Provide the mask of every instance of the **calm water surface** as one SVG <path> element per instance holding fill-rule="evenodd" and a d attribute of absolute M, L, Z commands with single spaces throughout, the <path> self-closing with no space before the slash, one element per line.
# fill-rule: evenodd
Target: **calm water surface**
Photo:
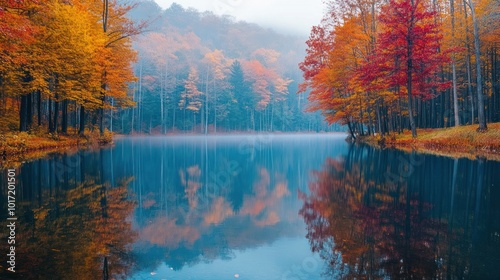
<path fill-rule="evenodd" d="M 482 160 L 453 159 L 349 145 L 344 141 L 345 135 L 245 135 L 217 137 L 121 137 L 112 148 L 54 156 L 25 164 L 17 169 L 17 213 L 18 217 L 16 259 L 17 274 L 13 276 L 4 271 L 6 254 L 2 253 L 0 278 L 39 279 L 277 279 L 500 279 L 500 163 Z M 6 201 L 6 171 L 0 177 L 1 201 Z M 0 219 L 6 221 L 7 206 L 2 202 Z M 6 240 L 6 231 L 1 230 L 2 240 Z"/>

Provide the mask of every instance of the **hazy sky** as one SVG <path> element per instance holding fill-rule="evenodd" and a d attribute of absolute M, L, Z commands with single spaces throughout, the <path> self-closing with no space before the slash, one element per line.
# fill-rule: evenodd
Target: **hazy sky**
<path fill-rule="evenodd" d="M 322 0 L 177 0 L 173 1 L 167 0 L 154 0 L 163 8 L 168 8 L 174 1 L 184 7 L 192 7 L 202 12 L 209 10 L 219 15 L 226 14 L 233 16 L 238 20 L 256 23 L 265 27 L 270 27 L 275 29 L 281 31 L 303 35 L 308 35 L 312 26 L 319 24 L 323 14 L 323 7 Z"/>

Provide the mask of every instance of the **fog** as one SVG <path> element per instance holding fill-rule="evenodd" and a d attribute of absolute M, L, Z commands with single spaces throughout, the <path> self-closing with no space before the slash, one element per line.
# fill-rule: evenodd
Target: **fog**
<path fill-rule="evenodd" d="M 312 26 L 319 24 L 323 14 L 324 6 L 321 0 L 251 0 L 211 0 L 207 1 L 191 0 L 155 0 L 161 7 L 165 9 L 175 2 L 185 7 L 191 7 L 201 11 L 211 11 L 218 15 L 229 15 L 239 20 L 256 23 L 264 27 L 271 28 L 279 32 L 290 34 L 306 36 L 308 35 Z"/>

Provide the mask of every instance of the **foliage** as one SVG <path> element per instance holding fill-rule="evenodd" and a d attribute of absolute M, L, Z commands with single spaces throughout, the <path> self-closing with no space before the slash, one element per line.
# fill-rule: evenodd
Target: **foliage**
<path fill-rule="evenodd" d="M 299 87 L 298 93 L 311 89 L 309 111 L 321 111 L 326 121 L 347 124 L 353 140 L 359 135 L 400 133 L 409 126 L 415 138 L 417 128 L 435 128 L 463 124 L 473 124 L 483 118 L 481 114 L 484 108 L 488 122 L 500 122 L 500 106 L 498 48 L 498 24 L 491 19 L 499 19 L 496 2 L 491 0 L 477 1 L 475 8 L 470 2 L 413 0 L 373 1 L 344 1 L 330 0 L 328 4 L 329 9 L 320 25 L 313 27 L 307 45 L 307 55 L 299 66 L 303 73 L 304 82 Z M 481 59 L 482 70 L 473 71 L 473 30 L 470 19 L 475 10 L 480 27 Z M 457 86 L 457 95 L 449 89 L 453 81 Z M 480 100 L 480 96 L 486 96 L 485 106 Z M 472 93 L 476 87 L 480 93 L 476 96 Z M 450 64 L 450 53 L 453 57 L 453 68 Z M 474 75 L 482 81 L 474 83 Z"/>
<path fill-rule="evenodd" d="M 14 131 L 12 123 L 17 123 L 16 130 L 25 131 L 41 127 L 47 127 L 49 133 L 67 133 L 69 124 L 78 128 L 83 135 L 88 120 L 86 113 L 91 112 L 94 125 L 103 111 L 132 105 L 129 96 L 129 83 L 135 80 L 131 64 L 136 57 L 131 45 L 131 36 L 138 35 L 145 26 L 142 22 L 135 24 L 125 16 L 133 6 L 122 5 L 115 1 L 105 1 L 104 7 L 102 1 L 62 1 L 52 0 L 50 1 L 0 1 L 0 62 L 0 116 L 7 118 L 5 130 L 3 121 L 1 131 Z"/>
<path fill-rule="evenodd" d="M 302 50 L 302 38 L 294 36 L 285 36 L 247 23 L 234 21 L 226 17 L 220 17 L 208 12 L 201 13 L 193 9 L 186 9 L 176 4 L 163 11 L 150 2 L 145 1 L 137 5 L 142 14 L 132 11 L 131 16 L 136 19 L 156 17 L 151 31 L 137 38 L 135 45 L 139 53 L 139 60 L 134 70 L 139 80 L 132 84 L 134 91 L 133 100 L 138 104 L 135 108 L 118 111 L 114 116 L 116 126 L 112 130 L 136 133 L 198 132 L 261 131 L 327 130 L 327 124 L 319 119 L 316 114 L 307 114 L 303 112 L 302 97 L 290 94 L 297 87 L 299 72 L 294 66 L 300 61 Z M 238 81 L 232 76 L 233 66 L 237 60 L 243 74 L 243 79 Z"/>

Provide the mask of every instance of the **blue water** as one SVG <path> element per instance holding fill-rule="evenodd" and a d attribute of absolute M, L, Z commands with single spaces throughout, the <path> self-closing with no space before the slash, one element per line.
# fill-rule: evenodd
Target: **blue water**
<path fill-rule="evenodd" d="M 283 135 L 264 134 L 229 136 L 122 137 L 116 140 L 113 147 L 55 155 L 24 164 L 16 169 L 18 183 L 18 239 L 23 240 L 17 249 L 18 272 L 14 275 L 2 270 L 0 276 L 9 279 L 103 279 L 104 275 L 118 279 L 313 279 L 375 278 L 493 279 L 500 274 L 500 219 L 499 162 L 481 160 L 455 159 L 347 144 L 342 134 Z M 0 174 L 1 200 L 6 201 L 6 173 Z M 1 213 L 7 213 L 3 203 Z"/>

